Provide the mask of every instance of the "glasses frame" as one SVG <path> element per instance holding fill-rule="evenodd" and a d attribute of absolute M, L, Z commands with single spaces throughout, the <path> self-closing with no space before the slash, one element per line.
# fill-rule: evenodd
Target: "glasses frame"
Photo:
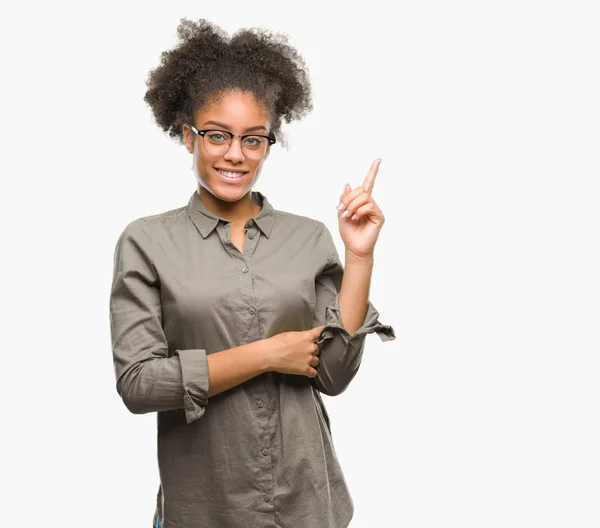
<path fill-rule="evenodd" d="M 198 130 L 193 124 L 189 123 L 188 124 L 193 132 L 198 135 L 204 140 L 204 135 L 208 132 L 218 132 L 230 136 L 229 149 L 223 153 L 223 155 L 227 153 L 231 147 L 234 137 L 239 137 L 242 145 L 242 151 L 243 153 L 244 139 L 247 137 L 253 137 L 255 136 L 264 138 L 268 140 L 268 145 L 264 155 L 260 158 L 251 158 L 254 159 L 263 159 L 269 151 L 271 145 L 276 144 L 276 139 L 272 136 L 253 133 L 249 134 L 235 134 L 229 131 L 220 129 L 210 129 Z M 203 140 L 203 145 L 207 153 L 210 154 L 206 148 Z"/>

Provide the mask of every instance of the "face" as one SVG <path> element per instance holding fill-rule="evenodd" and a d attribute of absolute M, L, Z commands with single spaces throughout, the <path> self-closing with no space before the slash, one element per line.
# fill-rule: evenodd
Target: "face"
<path fill-rule="evenodd" d="M 231 148 L 224 155 L 210 155 L 203 145 L 203 138 L 196 134 L 185 123 L 184 127 L 184 139 L 187 149 L 193 156 L 193 170 L 198 184 L 218 199 L 229 202 L 238 201 L 250 191 L 258 179 L 264 162 L 268 158 L 268 153 L 264 158 L 257 160 L 244 156 L 240 138 L 233 138 Z M 235 134 L 253 133 L 267 135 L 270 131 L 270 121 L 268 111 L 264 106 L 257 103 L 251 93 L 235 91 L 223 95 L 220 99 L 206 106 L 196 113 L 193 124 L 198 130 L 217 129 L 229 131 Z M 244 174 L 240 179 L 232 180 L 219 173 L 218 169 Z"/>

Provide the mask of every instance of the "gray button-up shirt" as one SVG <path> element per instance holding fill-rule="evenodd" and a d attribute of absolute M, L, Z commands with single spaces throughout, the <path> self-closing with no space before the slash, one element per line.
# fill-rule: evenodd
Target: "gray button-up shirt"
<path fill-rule="evenodd" d="M 165 528 L 345 528 L 354 514 L 354 505 L 333 446 L 329 417 L 320 394 L 337 395 L 344 391 L 359 369 L 367 333 L 376 332 L 382 341 L 396 339 L 393 328 L 378 321 L 379 314 L 370 302 L 362 327 L 350 335 L 342 326 L 338 300 L 344 270 L 330 232 L 321 221 L 274 209 L 262 193 L 250 190 L 253 201 L 263 209 L 245 224 L 246 235 L 243 255 L 231 241 L 231 223 L 208 210 L 194 191 L 186 207 L 136 219 L 127 225 L 118 240 L 114 255 L 114 270 L 110 301 L 110 319 L 117 392 L 132 413 L 157 412 L 157 442 L 160 482 L 154 519 Z M 207 355 L 290 331 L 306 330 L 321 325 L 325 326 L 317 340 L 321 350 L 316 378 L 269 371 L 210 398 Z"/>

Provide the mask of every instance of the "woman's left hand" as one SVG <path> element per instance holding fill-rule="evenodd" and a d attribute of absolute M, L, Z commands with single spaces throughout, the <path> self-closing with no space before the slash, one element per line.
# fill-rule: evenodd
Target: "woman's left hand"
<path fill-rule="evenodd" d="M 377 159 L 372 164 L 361 186 L 352 189 L 347 184 L 341 197 L 338 209 L 339 232 L 347 250 L 358 257 L 367 257 L 373 255 L 376 241 L 385 220 L 384 215 L 373 199 L 372 192 L 381 159 Z M 344 208 L 339 208 L 342 204 Z"/>

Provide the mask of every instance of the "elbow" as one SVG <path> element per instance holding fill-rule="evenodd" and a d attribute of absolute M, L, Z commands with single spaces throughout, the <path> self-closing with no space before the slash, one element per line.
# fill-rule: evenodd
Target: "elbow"
<path fill-rule="evenodd" d="M 347 384 L 346 386 L 336 387 L 324 386 L 319 390 L 325 395 L 333 397 L 333 396 L 337 396 L 343 393 L 347 387 Z"/>
<path fill-rule="evenodd" d="M 117 388 L 117 390 L 127 410 L 134 414 L 145 414 L 150 412 L 144 398 L 140 396 L 137 392 L 126 385 L 125 387 Z"/>
<path fill-rule="evenodd" d="M 315 381 L 316 386 L 320 392 L 329 396 L 337 396 L 343 393 L 347 388 L 356 375 L 360 367 L 364 345 L 363 339 L 357 347 L 349 346 L 345 343 L 336 348 L 329 346 L 327 349 L 323 348 L 321 355 L 323 356 L 322 361 L 316 368 L 317 374 Z"/>
<path fill-rule="evenodd" d="M 351 380 L 354 376 L 347 378 L 343 378 L 339 377 L 334 379 L 318 375 L 315 379 L 315 384 L 318 390 L 322 393 L 328 396 L 337 396 L 341 394 L 346 390 L 349 385 Z"/>
<path fill-rule="evenodd" d="M 141 373 L 139 369 L 132 369 L 122 376 L 117 382 L 116 389 L 126 408 L 133 414 L 145 414 L 154 410 L 150 404 L 149 406 L 148 391 L 144 389 L 145 384 L 141 378 Z"/>
<path fill-rule="evenodd" d="M 145 414 L 151 411 L 144 403 L 141 399 L 135 396 L 128 393 L 122 393 L 121 396 L 126 408 L 133 414 Z"/>

